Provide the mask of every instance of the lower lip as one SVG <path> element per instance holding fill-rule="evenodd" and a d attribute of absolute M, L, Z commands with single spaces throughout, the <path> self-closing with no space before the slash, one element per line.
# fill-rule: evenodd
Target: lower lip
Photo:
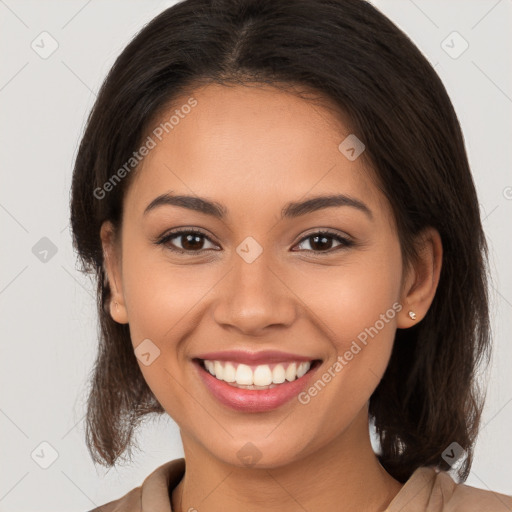
<path fill-rule="evenodd" d="M 224 381 L 219 380 L 213 376 L 198 362 L 194 361 L 195 366 L 197 367 L 201 378 L 212 394 L 223 404 L 235 410 L 246 412 L 263 412 L 272 410 L 284 404 L 300 393 L 307 385 L 312 375 L 318 367 L 318 362 L 303 376 L 293 381 L 280 384 L 273 388 L 262 390 L 254 390 L 239 388 L 230 385 Z"/>

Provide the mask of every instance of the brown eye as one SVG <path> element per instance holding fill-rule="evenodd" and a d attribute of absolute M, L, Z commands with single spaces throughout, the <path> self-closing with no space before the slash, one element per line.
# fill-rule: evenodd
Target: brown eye
<path fill-rule="evenodd" d="M 299 245 L 306 241 L 310 241 L 309 244 L 312 249 L 304 249 L 313 252 L 333 252 L 340 249 L 354 245 L 352 241 L 338 234 L 327 231 L 321 231 L 307 236 L 302 239 Z M 332 249 L 333 240 L 338 242 L 340 244 Z"/>
<path fill-rule="evenodd" d="M 212 247 L 205 247 L 205 242 L 212 244 L 215 251 L 215 246 L 206 234 L 198 230 L 179 230 L 167 234 L 155 243 L 161 245 L 165 245 L 169 250 L 179 253 L 200 253 L 206 250 L 212 250 Z M 309 235 L 303 238 L 299 243 L 300 245 L 309 240 L 310 249 L 303 249 L 309 252 L 318 253 L 331 253 L 347 247 L 353 246 L 354 242 L 336 233 L 328 231 L 320 231 Z M 333 242 L 338 242 L 338 245 L 333 246 Z"/>
<path fill-rule="evenodd" d="M 164 245 L 172 251 L 183 253 L 187 253 L 199 252 L 203 250 L 208 250 L 204 246 L 205 240 L 212 242 L 203 232 L 195 230 L 183 230 L 169 233 L 160 239 L 157 243 Z M 177 239 L 181 245 L 181 246 L 176 247 L 176 243 L 170 241 Z"/>

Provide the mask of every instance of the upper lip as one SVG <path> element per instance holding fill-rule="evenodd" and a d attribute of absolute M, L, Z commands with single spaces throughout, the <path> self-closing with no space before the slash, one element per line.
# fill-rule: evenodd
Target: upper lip
<path fill-rule="evenodd" d="M 249 365 L 252 364 L 257 364 L 276 363 L 294 361 L 313 361 L 319 358 L 317 358 L 279 351 L 267 350 L 256 352 L 237 350 L 224 351 L 210 352 L 197 355 L 195 358 L 205 360 L 231 361 Z"/>

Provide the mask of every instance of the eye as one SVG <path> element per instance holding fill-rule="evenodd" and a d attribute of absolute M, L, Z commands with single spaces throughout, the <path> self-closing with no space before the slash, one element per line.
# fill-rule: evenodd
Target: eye
<path fill-rule="evenodd" d="M 179 253 L 199 253 L 204 250 L 210 250 L 213 248 L 204 248 L 205 241 L 215 246 L 209 237 L 202 231 L 195 229 L 182 230 L 171 231 L 155 242 L 158 245 L 165 245 L 169 250 Z M 353 241 L 334 232 L 323 230 L 311 234 L 303 238 L 298 245 L 300 245 L 307 241 L 311 249 L 304 249 L 309 252 L 322 253 L 330 253 L 354 245 Z M 174 238 L 180 241 L 181 246 L 175 246 Z M 332 240 L 338 242 L 338 246 L 332 247 Z"/>
<path fill-rule="evenodd" d="M 164 245 L 172 251 L 180 253 L 191 253 L 195 252 L 199 253 L 200 251 L 205 250 L 204 246 L 204 240 L 208 240 L 211 244 L 211 241 L 205 233 L 195 229 L 190 229 L 186 230 L 182 230 L 170 232 L 157 241 L 156 243 Z M 176 239 L 181 240 L 182 247 L 177 247 L 170 241 Z"/>
<path fill-rule="evenodd" d="M 299 243 L 299 245 L 306 241 L 313 241 L 308 243 L 312 249 L 305 249 L 311 252 L 326 252 L 330 253 L 354 245 L 353 241 L 334 232 L 323 230 L 311 234 L 303 238 Z M 332 250 L 332 240 L 338 241 L 339 245 Z"/>

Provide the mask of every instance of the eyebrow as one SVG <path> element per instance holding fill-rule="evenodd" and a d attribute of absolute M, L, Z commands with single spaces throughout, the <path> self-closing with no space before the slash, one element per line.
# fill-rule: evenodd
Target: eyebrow
<path fill-rule="evenodd" d="M 281 212 L 281 219 L 287 219 L 296 218 L 325 208 L 346 206 L 354 208 L 364 213 L 369 219 L 373 220 L 373 214 L 369 207 L 363 202 L 355 198 L 342 194 L 330 195 L 319 196 L 299 202 L 291 202 L 285 205 Z M 157 208 L 165 205 L 170 206 L 177 206 L 212 216 L 218 219 L 223 219 L 227 216 L 228 210 L 221 204 L 201 197 L 185 195 L 175 195 L 170 192 L 161 195 L 152 200 L 145 209 L 143 215 Z"/>

